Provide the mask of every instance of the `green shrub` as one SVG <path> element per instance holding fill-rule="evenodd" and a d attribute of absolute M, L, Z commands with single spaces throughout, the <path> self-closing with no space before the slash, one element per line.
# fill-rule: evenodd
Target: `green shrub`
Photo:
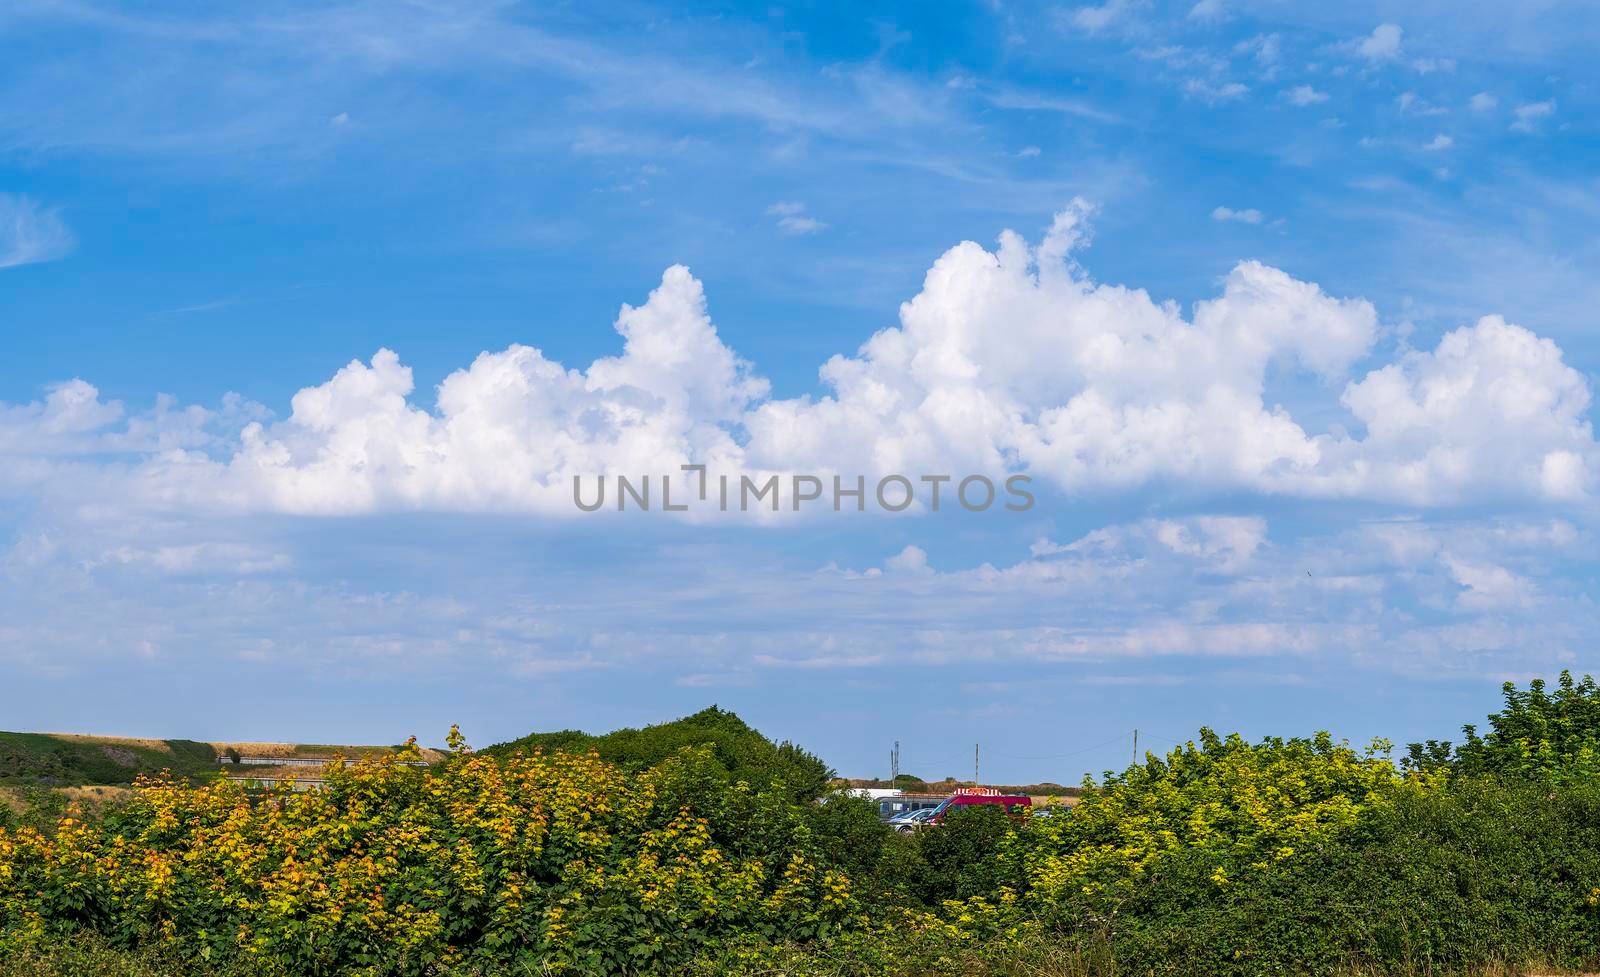
<path fill-rule="evenodd" d="M 1407 766 L 1417 769 L 1448 769 L 1462 773 L 1557 779 L 1582 779 L 1600 776 L 1600 688 L 1589 674 L 1576 682 L 1569 671 L 1561 671 L 1554 694 L 1547 693 L 1544 680 L 1534 680 L 1524 692 L 1508 681 L 1502 686 L 1503 710 L 1489 716 L 1490 733 L 1480 738 L 1475 725 L 1463 725 L 1465 743 L 1454 749 L 1449 741 L 1429 741 L 1408 746 Z"/>
<path fill-rule="evenodd" d="M 885 880 L 880 877 L 886 849 L 898 836 L 881 821 L 876 806 L 868 800 L 833 794 L 822 803 L 801 807 L 805 824 L 825 862 L 840 869 L 863 886 L 879 887 Z"/>
<path fill-rule="evenodd" d="M 1362 754 L 1322 733 L 1308 739 L 1267 738 L 1256 744 L 1202 730 L 1198 746 L 1192 742 L 1160 758 L 1153 756 L 1119 774 L 1110 774 L 1065 816 L 1033 819 L 1010 842 L 1006 857 L 1021 865 L 1030 902 L 1047 916 L 1055 904 L 1087 894 L 1115 900 L 1165 859 L 1182 853 L 1207 866 L 1217 886 L 1290 857 L 1354 824 L 1365 810 L 1385 804 L 1402 787 L 1402 777 L 1386 757 L 1387 744 L 1379 741 Z"/>
<path fill-rule="evenodd" d="M 949 809 L 943 824 L 932 826 L 915 834 L 925 868 L 917 890 L 926 903 L 936 906 L 946 900 L 964 900 L 977 896 L 994 895 L 1004 886 L 1018 891 L 1025 883 L 1016 873 L 1016 864 L 1000 857 L 1006 842 L 1014 834 L 1016 823 L 999 805 L 971 805 Z"/>
<path fill-rule="evenodd" d="M 1107 914 L 1103 905 L 1084 900 L 1077 905 L 1080 926 L 1101 926 L 1111 934 L 1120 969 L 1147 973 L 1268 974 L 1327 974 L 1363 970 L 1406 973 L 1459 973 L 1539 965 L 1560 968 L 1592 967 L 1600 950 L 1600 913 L 1594 904 L 1600 879 L 1600 790 L 1593 786 L 1561 795 L 1487 778 L 1457 781 L 1449 790 L 1407 791 L 1391 805 L 1371 810 L 1345 832 L 1225 885 L 1211 884 L 1213 864 L 1199 852 L 1183 852 L 1162 861 Z"/>
<path fill-rule="evenodd" d="M 595 752 L 605 760 L 633 773 L 657 766 L 687 748 L 707 748 L 732 781 L 743 781 L 760 790 L 778 783 L 799 803 L 819 799 L 827 790 L 834 771 L 816 756 L 789 742 L 773 743 L 733 713 L 713 706 L 680 720 L 636 729 L 623 729 L 597 736 L 572 730 L 532 734 L 483 751 L 492 755 L 510 755 L 537 749 L 575 753 Z"/>

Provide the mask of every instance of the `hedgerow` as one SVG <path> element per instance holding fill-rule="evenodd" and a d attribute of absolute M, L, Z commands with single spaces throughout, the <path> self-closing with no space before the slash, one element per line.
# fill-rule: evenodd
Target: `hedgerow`
<path fill-rule="evenodd" d="M 428 771 L 405 765 L 415 751 L 330 767 L 325 790 L 252 792 L 229 780 L 200 786 L 168 777 L 142 781 L 132 800 L 89 817 L 47 808 L 0 822 L 0 977 L 26 972 L 27 961 L 83 959 L 82 973 L 220 973 L 260 975 L 739 974 L 1209 974 L 1476 973 L 1536 966 L 1578 968 L 1600 961 L 1600 782 L 1587 773 L 1600 725 L 1593 682 L 1562 679 L 1555 697 L 1518 693 L 1467 748 L 1419 747 L 1397 768 L 1384 741 L 1359 751 L 1326 735 L 1252 742 L 1203 730 L 1196 741 L 1088 785 L 1071 814 L 1015 819 L 983 807 L 910 837 L 887 832 L 867 804 L 834 795 L 814 804 L 768 766 L 754 785 L 734 773 L 728 752 L 687 743 L 647 766 L 612 763 L 595 752 L 473 753 L 453 730 L 449 760 Z"/>

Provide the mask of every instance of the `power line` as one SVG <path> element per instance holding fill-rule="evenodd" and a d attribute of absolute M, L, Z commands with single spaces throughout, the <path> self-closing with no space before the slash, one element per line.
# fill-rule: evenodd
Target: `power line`
<path fill-rule="evenodd" d="M 964 756 L 958 755 L 953 757 L 937 758 L 926 760 L 913 757 L 912 768 L 920 767 L 924 768 L 924 772 L 934 769 L 946 770 L 964 765 Z"/>
<path fill-rule="evenodd" d="M 1186 739 L 1178 739 L 1168 736 L 1160 734 L 1155 734 L 1146 729 L 1144 733 L 1148 738 L 1152 738 L 1178 746 L 1186 746 L 1195 740 L 1195 737 L 1190 737 Z"/>
<path fill-rule="evenodd" d="M 1124 737 L 1131 737 L 1134 762 L 1138 762 L 1138 740 L 1141 730 L 1136 729 L 1126 733 L 1120 733 L 1113 737 L 1066 753 L 1045 755 L 1017 755 L 990 752 L 993 757 L 1010 760 L 1039 761 L 1067 759 L 1110 746 L 1123 741 Z M 1181 746 L 1190 741 L 1177 739 L 1143 730 L 1144 736 Z M 923 762 L 930 766 L 947 765 L 958 762 L 959 758 L 947 757 Z M 973 757 L 975 780 L 979 771 L 980 746 L 975 744 Z M 898 770 L 899 746 L 898 740 L 891 755 L 894 769 Z"/>
<path fill-rule="evenodd" d="M 1110 739 L 1063 754 L 1035 756 L 1029 756 L 998 754 L 1001 758 L 1019 760 L 1053 760 L 1073 757 L 1120 742 L 1127 733 L 1122 733 Z"/>

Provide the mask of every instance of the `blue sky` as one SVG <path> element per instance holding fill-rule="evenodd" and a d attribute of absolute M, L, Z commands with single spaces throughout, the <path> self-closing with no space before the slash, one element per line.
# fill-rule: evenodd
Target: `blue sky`
<path fill-rule="evenodd" d="M 1357 3 L 1328 8 L 1246 0 L 1085 4 L 547 5 L 496 3 L 114 4 L 23 0 L 0 11 L 0 711 L 0 726 L 208 738 L 391 741 L 460 723 L 480 744 L 546 728 L 650 723 L 717 702 L 861 775 L 880 772 L 893 739 L 915 773 L 961 773 L 981 740 L 989 778 L 1070 780 L 1126 759 L 1130 728 L 1158 747 L 1207 725 L 1254 734 L 1330 730 L 1353 739 L 1447 736 L 1493 707 L 1499 681 L 1592 666 L 1597 474 L 1590 399 L 1600 358 L 1600 179 L 1593 51 L 1600 13 L 1586 3 Z M 570 476 L 675 471 L 681 462 L 747 472 L 1029 474 L 1040 491 L 1031 512 L 771 517 L 576 514 Z"/>

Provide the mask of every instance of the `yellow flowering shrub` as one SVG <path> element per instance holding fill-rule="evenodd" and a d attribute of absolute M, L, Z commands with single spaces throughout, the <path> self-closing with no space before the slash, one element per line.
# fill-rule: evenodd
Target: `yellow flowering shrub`
<path fill-rule="evenodd" d="M 1423 769 L 1402 775 L 1387 758 L 1385 743 L 1360 752 L 1327 736 L 1251 743 L 1202 731 L 1198 741 L 1105 777 L 1069 812 L 1011 816 L 996 806 L 975 806 L 913 836 L 888 832 L 869 803 L 832 797 L 819 806 L 774 774 L 753 786 L 732 779 L 728 759 L 701 747 L 678 750 L 644 768 L 616 766 L 591 753 L 476 754 L 452 731 L 450 761 L 426 771 L 405 764 L 415 753 L 331 767 L 325 789 L 253 791 L 236 782 L 144 781 L 131 801 L 86 817 L 55 807 L 0 828 L 0 974 L 98 972 L 70 962 L 92 956 L 134 962 L 105 973 L 484 977 L 526 974 L 880 975 L 946 973 L 1203 973 L 1239 977 L 1292 973 L 1467 973 L 1532 964 L 1588 973 L 1600 959 L 1600 782 Z"/>
<path fill-rule="evenodd" d="M 1387 803 L 1408 782 L 1387 758 L 1388 744 L 1380 741 L 1361 753 L 1321 732 L 1311 739 L 1270 739 L 1252 745 L 1236 734 L 1224 738 L 1202 729 L 1198 747 L 1193 741 L 1161 758 L 1151 756 L 1119 775 L 1110 775 L 1065 817 L 1035 818 L 1010 849 L 1034 901 L 1051 902 L 1068 896 L 1101 894 L 1136 879 L 1163 857 L 1177 852 L 1198 853 L 1215 861 L 1212 883 L 1226 886 L 1232 873 L 1262 869 L 1354 824 L 1366 809 Z"/>
<path fill-rule="evenodd" d="M 0 953 L 88 929 L 121 945 L 160 944 L 203 959 L 250 956 L 305 974 L 422 973 L 526 964 L 579 973 L 664 971 L 680 965 L 707 943 L 733 933 L 827 934 L 856 910 L 847 879 L 816 864 L 811 840 L 792 803 L 704 777 L 708 764 L 693 751 L 634 776 L 591 755 L 541 754 L 497 758 L 473 754 L 452 730 L 453 759 L 431 772 L 405 765 L 415 752 L 330 766 L 323 790 L 253 792 L 227 779 L 199 787 L 166 778 L 142 781 L 132 802 L 93 824 L 64 819 L 53 833 L 0 830 Z"/>

